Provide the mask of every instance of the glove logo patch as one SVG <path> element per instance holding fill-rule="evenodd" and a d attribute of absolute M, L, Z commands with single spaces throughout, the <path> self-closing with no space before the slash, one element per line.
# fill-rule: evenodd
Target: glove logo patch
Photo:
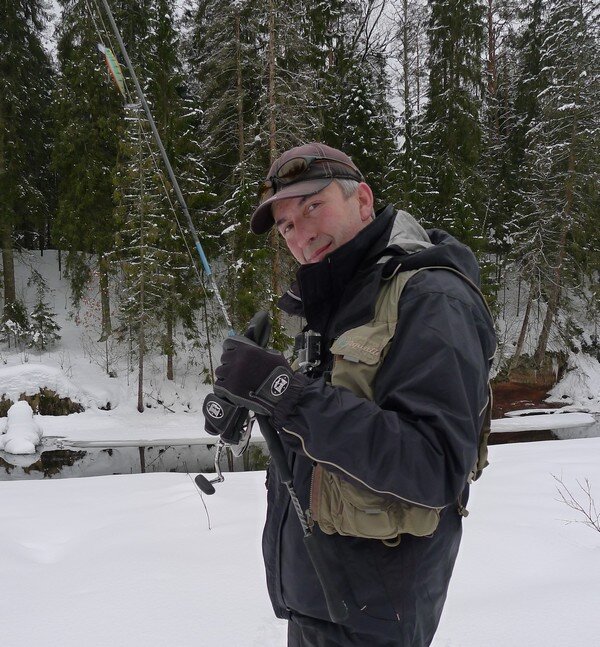
<path fill-rule="evenodd" d="M 215 419 L 221 419 L 224 415 L 224 411 L 221 405 L 214 401 L 208 403 L 206 410 L 208 415 Z"/>
<path fill-rule="evenodd" d="M 290 383 L 290 377 L 286 374 L 282 374 L 277 376 L 271 385 L 271 394 L 275 397 L 282 395 L 287 389 Z"/>

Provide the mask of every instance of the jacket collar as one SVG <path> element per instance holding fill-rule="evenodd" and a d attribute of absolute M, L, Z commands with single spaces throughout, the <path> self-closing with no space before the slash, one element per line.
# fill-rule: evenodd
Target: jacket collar
<path fill-rule="evenodd" d="M 349 288 L 353 278 L 365 267 L 371 266 L 374 258 L 385 249 L 394 220 L 394 210 L 391 205 L 377 212 L 375 219 L 352 239 L 319 262 L 301 266 L 296 275 L 296 282 L 280 300 L 279 307 L 288 313 L 305 317 L 309 328 L 324 333 L 332 314 L 336 312 L 345 291 Z"/>

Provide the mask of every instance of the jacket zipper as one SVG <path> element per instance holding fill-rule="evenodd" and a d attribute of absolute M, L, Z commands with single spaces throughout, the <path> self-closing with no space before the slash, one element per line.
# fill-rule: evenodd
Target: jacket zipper
<path fill-rule="evenodd" d="M 289 508 L 291 504 L 291 500 L 287 494 L 283 495 L 287 497 L 288 503 L 280 519 L 277 535 L 277 560 L 278 564 L 277 571 L 279 595 L 283 608 L 289 612 L 290 610 L 285 601 L 283 593 L 282 576 L 282 563 L 281 548 L 283 527 L 289 513 Z M 293 474 L 293 469 L 295 462 L 295 455 L 294 452 L 291 456 L 290 472 Z"/>
<path fill-rule="evenodd" d="M 351 473 L 335 463 L 328 461 L 319 460 L 310 454 L 307 450 L 302 436 L 282 426 L 282 430 L 294 436 L 300 440 L 304 452 L 309 459 L 315 462 L 334 467 L 361 484 L 361 485 L 379 495 L 385 495 L 393 497 L 405 503 L 419 507 L 440 512 L 447 506 L 431 506 L 404 498 L 394 493 L 386 491 L 380 491 L 370 486 L 361 479 Z M 314 476 L 314 466 L 311 481 L 311 489 Z"/>

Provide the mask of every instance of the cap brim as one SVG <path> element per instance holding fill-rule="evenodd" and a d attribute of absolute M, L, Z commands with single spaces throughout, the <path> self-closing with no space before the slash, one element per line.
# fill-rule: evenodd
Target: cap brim
<path fill-rule="evenodd" d="M 261 234 L 265 233 L 272 227 L 274 223 L 271 206 L 274 202 L 285 199 L 308 196 L 317 193 L 328 186 L 332 182 L 334 178 L 319 178 L 295 183 L 283 188 L 270 198 L 264 202 L 256 209 L 251 218 L 250 225 L 252 232 L 256 234 Z"/>

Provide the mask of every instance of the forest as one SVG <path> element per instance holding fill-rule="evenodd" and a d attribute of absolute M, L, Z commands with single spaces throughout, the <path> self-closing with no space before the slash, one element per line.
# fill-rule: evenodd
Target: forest
<path fill-rule="evenodd" d="M 276 232 L 263 239 L 250 233 L 248 222 L 269 164 L 288 147 L 318 140 L 346 151 L 363 172 L 380 208 L 390 202 L 412 213 L 427 228 L 444 228 L 474 250 L 481 263 L 483 289 L 496 317 L 500 341 L 497 374 L 553 371 L 569 351 L 584 351 L 600 359 L 597 324 L 599 308 L 600 134 L 600 8 L 596 0 L 335 0 L 287 3 L 277 0 L 110 0 L 110 5 L 155 120 L 235 328 L 241 329 L 258 308 L 273 311 L 276 345 L 282 349 L 290 343 L 275 306 L 296 268 Z M 15 259 L 22 250 L 59 250 L 60 272 L 69 279 L 75 313 L 91 281 L 97 281 L 102 340 L 129 336 L 140 359 L 150 349 L 167 357 L 167 379 L 173 379 L 174 330 L 185 329 L 190 339 L 223 329 L 213 290 L 193 251 L 194 244 L 108 21 L 102 0 L 9 0 L 0 5 L 0 240 L 2 251 L 0 340 L 17 345 L 26 338 L 49 343 L 58 337 L 44 299 L 44 276 L 33 276 L 39 300 L 29 313 L 15 287 Z"/>

